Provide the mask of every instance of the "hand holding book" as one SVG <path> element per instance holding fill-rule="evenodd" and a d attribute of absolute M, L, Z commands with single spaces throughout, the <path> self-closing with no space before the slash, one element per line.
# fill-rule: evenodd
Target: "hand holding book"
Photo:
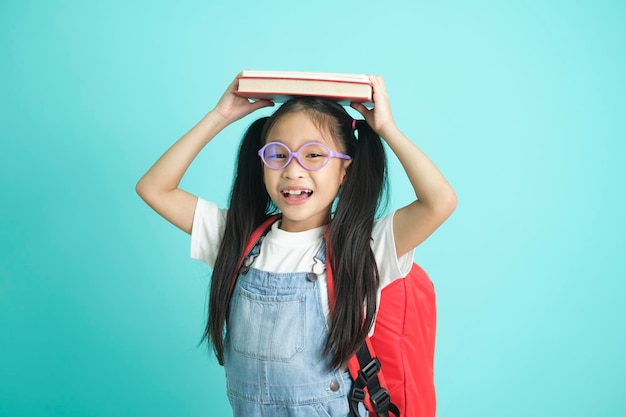
<path fill-rule="evenodd" d="M 231 123 L 251 113 L 260 108 L 274 106 L 273 102 L 267 99 L 263 99 L 253 102 L 237 94 L 239 79 L 235 78 L 228 87 L 219 100 L 214 109 L 217 114 L 222 117 L 227 124 Z"/>
<path fill-rule="evenodd" d="M 359 112 L 364 117 L 367 122 L 377 134 L 384 138 L 388 137 L 392 130 L 397 130 L 383 78 L 380 76 L 368 75 L 373 91 L 373 102 L 375 105 L 370 109 L 363 104 L 358 102 L 353 102 L 349 105 Z"/>

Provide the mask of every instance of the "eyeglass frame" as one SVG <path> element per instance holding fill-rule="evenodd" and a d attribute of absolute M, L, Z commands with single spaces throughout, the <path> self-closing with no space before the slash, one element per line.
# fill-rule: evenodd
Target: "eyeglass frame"
<path fill-rule="evenodd" d="M 296 151 L 292 151 L 288 146 L 281 142 L 274 141 L 266 144 L 257 152 L 259 156 L 266 167 L 273 170 L 280 170 L 285 168 L 290 164 L 294 157 L 303 168 L 309 171 L 316 171 L 321 169 L 327 165 L 331 158 L 338 158 L 346 160 L 352 160 L 351 156 L 342 153 L 336 152 L 332 150 L 322 143 L 314 141 L 308 142 L 299 147 Z M 311 145 L 318 145 L 328 152 L 326 161 L 320 166 L 316 168 L 309 168 L 303 163 L 299 156 L 299 152 L 305 147 Z M 264 157 L 264 150 L 271 145 L 282 145 L 287 151 L 289 156 L 284 164 L 280 167 L 273 167 L 268 164 Z"/>

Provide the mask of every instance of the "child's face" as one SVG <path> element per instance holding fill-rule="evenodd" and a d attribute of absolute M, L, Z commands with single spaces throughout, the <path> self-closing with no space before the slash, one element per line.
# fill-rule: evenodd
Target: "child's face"
<path fill-rule="evenodd" d="M 332 157 L 324 167 L 316 171 L 310 171 L 301 166 L 297 159 L 293 158 L 285 168 L 277 170 L 270 169 L 264 165 L 264 182 L 268 193 L 274 203 L 282 213 L 281 229 L 292 232 L 307 230 L 327 224 L 330 218 L 331 206 L 345 175 L 348 166 L 350 161 Z M 265 143 L 274 142 L 281 142 L 294 152 L 304 144 L 313 141 L 322 143 L 335 152 L 342 152 L 326 130 L 320 130 L 304 112 L 294 112 L 282 116 L 274 125 L 268 133 Z"/>

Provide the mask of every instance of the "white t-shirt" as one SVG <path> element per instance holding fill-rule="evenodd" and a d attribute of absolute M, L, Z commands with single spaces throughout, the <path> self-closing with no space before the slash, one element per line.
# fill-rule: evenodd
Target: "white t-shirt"
<path fill-rule="evenodd" d="M 254 261 L 254 268 L 265 271 L 278 273 L 287 272 L 317 272 L 323 309 L 327 318 L 330 316 L 325 268 L 314 260 L 321 245 L 326 226 L 300 232 L 287 232 L 279 228 L 280 222 L 275 222 L 261 244 L 260 254 Z M 213 269 L 224 231 L 227 211 L 210 202 L 199 198 L 194 215 L 191 238 L 191 258 L 203 261 Z M 377 306 L 380 299 L 380 291 L 395 279 L 405 277 L 411 269 L 413 258 L 413 250 L 398 258 L 396 253 L 393 232 L 393 213 L 383 218 L 375 220 L 372 235 L 371 247 L 379 270 L 380 280 Z M 369 333 L 373 334 L 374 326 Z"/>

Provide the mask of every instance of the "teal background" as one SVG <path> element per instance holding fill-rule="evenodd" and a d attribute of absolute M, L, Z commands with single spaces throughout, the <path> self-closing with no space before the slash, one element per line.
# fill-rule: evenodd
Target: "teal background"
<path fill-rule="evenodd" d="M 222 370 L 199 342 L 203 327 L 210 270 L 189 258 L 189 238 L 150 210 L 135 194 L 134 184 L 163 151 L 210 110 L 234 75 L 243 68 L 372 73 L 384 75 L 398 124 L 438 165 L 459 194 L 458 211 L 416 251 L 416 260 L 429 272 L 437 288 L 439 314 L 436 365 L 439 416 L 603 416 L 626 416 L 626 311 L 623 300 L 626 289 L 624 200 L 626 111 L 625 2 L 621 1 L 346 1 L 76 1 L 5 1 L 0 2 L 0 198 L 0 416 L 230 416 Z M 249 117 L 228 128 L 196 159 L 181 187 L 224 206 L 230 185 L 234 152 Z M 395 158 L 391 157 L 392 208 L 411 202 L 412 190 Z"/>

